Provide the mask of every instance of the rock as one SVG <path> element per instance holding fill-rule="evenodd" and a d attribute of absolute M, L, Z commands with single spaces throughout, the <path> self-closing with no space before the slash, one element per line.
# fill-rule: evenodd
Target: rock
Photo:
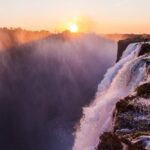
<path fill-rule="evenodd" d="M 111 132 L 105 133 L 100 137 L 100 141 L 101 141 L 98 147 L 98 150 L 123 150 L 125 146 L 127 150 L 149 150 L 150 148 L 150 97 L 150 82 L 141 85 L 136 89 L 136 93 L 133 94 L 135 95 L 128 96 L 117 103 L 116 106 L 113 116 L 113 131 Z"/>
<path fill-rule="evenodd" d="M 144 44 L 143 44 L 140 51 L 139 56 L 143 55 L 147 53 L 150 53 L 150 44 L 146 43 Z"/>
<path fill-rule="evenodd" d="M 137 36 L 133 37 L 135 38 L 128 38 L 123 40 L 119 40 L 118 42 L 118 46 L 117 59 L 116 61 L 118 61 L 121 57 L 124 51 L 127 47 L 129 44 L 137 42 L 143 42 L 144 41 L 145 42 L 150 41 L 150 36 L 149 36 L 145 38 L 145 36 L 141 35 Z M 139 55 L 142 55 L 148 52 L 150 52 L 149 50 L 150 46 L 149 44 L 143 44 L 142 49 L 143 49 Z"/>
<path fill-rule="evenodd" d="M 100 138 L 101 141 L 100 145 L 99 145 L 97 150 L 122 150 L 123 146 L 122 147 L 121 141 L 118 137 L 118 136 L 112 133 L 108 132 L 104 133 Z"/>
<path fill-rule="evenodd" d="M 137 88 L 137 95 L 141 97 L 148 98 L 150 97 L 150 83 L 146 83 Z"/>

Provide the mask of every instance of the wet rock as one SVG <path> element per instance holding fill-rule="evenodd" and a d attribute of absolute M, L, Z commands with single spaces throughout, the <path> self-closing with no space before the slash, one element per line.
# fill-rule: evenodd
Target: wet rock
<path fill-rule="evenodd" d="M 137 95 L 141 97 L 148 98 L 150 97 L 150 83 L 146 83 L 142 85 L 137 88 Z"/>
<path fill-rule="evenodd" d="M 123 146 L 122 147 L 121 141 L 118 137 L 118 136 L 112 133 L 108 132 L 104 133 L 100 138 L 101 142 L 97 149 L 98 150 L 122 150 Z"/>
<path fill-rule="evenodd" d="M 116 105 L 116 107 L 113 116 L 113 131 L 111 132 L 105 133 L 100 137 L 100 141 L 101 141 L 98 147 L 98 150 L 125 150 L 123 149 L 130 150 L 150 150 L 150 84 L 149 82 L 141 85 L 137 88 L 134 94 L 123 99 L 119 101 Z"/>
<path fill-rule="evenodd" d="M 137 36 L 133 37 L 135 38 L 128 38 L 123 40 L 119 40 L 118 42 L 118 46 L 117 59 L 116 61 L 120 60 L 121 57 L 123 53 L 129 44 L 139 42 L 145 42 L 150 41 L 150 37 L 149 36 L 145 38 L 145 36 L 141 35 Z M 143 44 L 142 49 L 141 47 L 142 50 L 139 55 L 142 55 L 148 52 L 149 54 L 150 50 L 149 52 L 150 44 L 145 44 L 147 43 Z"/>
<path fill-rule="evenodd" d="M 140 51 L 139 56 L 143 55 L 147 53 L 150 53 L 150 44 L 146 43 L 144 44 L 143 44 Z"/>

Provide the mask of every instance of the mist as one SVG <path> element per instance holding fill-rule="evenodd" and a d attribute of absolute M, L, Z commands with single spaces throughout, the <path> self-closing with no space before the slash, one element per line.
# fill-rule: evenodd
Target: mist
<path fill-rule="evenodd" d="M 116 61 L 116 52 L 117 46 L 116 42 L 104 38 L 95 34 L 81 34 L 77 36 L 65 38 L 50 36 L 46 38 L 17 46 L 10 47 L 4 50 L 0 51 L 0 128 L 0 149 L 4 150 L 71 150 L 73 145 L 75 128 L 79 121 L 82 115 L 82 108 L 90 103 L 94 98 L 98 85 L 107 69 L 109 67 Z"/>
<path fill-rule="evenodd" d="M 42 30 L 43 31 L 30 31 L 19 28 L 9 28 L 11 29 L 5 28 L 0 28 L 0 51 L 3 50 L 5 50 L 9 48 L 14 47 L 30 42 L 44 38 L 49 36 L 50 34 L 50 32 Z"/>

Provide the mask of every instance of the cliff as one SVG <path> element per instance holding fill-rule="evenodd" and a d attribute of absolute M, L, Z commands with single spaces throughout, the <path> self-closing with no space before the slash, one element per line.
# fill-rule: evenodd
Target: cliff
<path fill-rule="evenodd" d="M 100 141 L 97 150 L 150 150 L 150 77 L 149 79 L 150 71 L 150 60 L 148 59 L 143 59 L 144 62 L 145 60 L 145 67 L 147 67 L 147 71 L 145 75 L 145 80 L 139 85 L 126 97 L 121 99 L 117 102 L 114 110 L 112 122 L 112 126 L 113 128 L 111 132 L 104 132 L 100 137 Z M 135 41 L 135 39 L 126 39 L 128 40 L 118 42 L 119 47 L 118 52 L 117 60 L 119 60 L 121 57 L 124 51 L 123 49 L 125 49 L 131 41 Z M 138 54 L 138 56 L 144 55 L 145 54 L 150 53 L 150 44 L 147 42 L 137 41 L 142 43 L 141 48 L 141 49 Z"/>
<path fill-rule="evenodd" d="M 137 36 L 133 38 L 128 38 L 123 40 L 119 40 L 118 43 L 118 47 L 117 60 L 115 61 L 118 61 L 121 57 L 124 51 L 130 43 L 143 42 L 150 41 L 150 36 L 139 36 L 141 35 Z"/>
<path fill-rule="evenodd" d="M 145 150 L 150 149 L 150 144 L 149 146 L 150 140 L 150 100 L 149 102 L 150 94 L 150 83 L 145 83 L 137 88 L 136 90 L 136 94 L 128 96 L 117 103 L 113 118 L 113 132 L 107 132 L 103 134 L 100 138 L 101 142 L 98 147 L 98 150 L 122 150 L 126 147 L 127 150 Z"/>

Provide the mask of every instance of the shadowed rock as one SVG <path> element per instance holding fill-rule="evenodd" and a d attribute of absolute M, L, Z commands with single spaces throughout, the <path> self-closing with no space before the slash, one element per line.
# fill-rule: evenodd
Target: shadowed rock
<path fill-rule="evenodd" d="M 149 82 L 139 86 L 136 90 L 136 95 L 132 96 L 128 96 L 117 103 L 116 106 L 113 116 L 113 130 L 112 132 L 104 133 L 100 138 L 101 141 L 98 147 L 98 150 L 123 150 L 123 147 L 125 147 L 129 150 L 146 150 L 146 146 L 147 147 L 149 142 L 150 142 L 150 95 L 150 84 Z"/>
<path fill-rule="evenodd" d="M 150 53 L 150 44 L 146 43 L 144 44 L 143 44 L 140 51 L 139 56 L 143 55 L 147 53 Z"/>
<path fill-rule="evenodd" d="M 123 40 L 118 41 L 118 47 L 117 60 L 115 61 L 118 61 L 121 57 L 123 53 L 129 44 L 139 42 L 145 42 L 150 41 L 150 37 L 149 36 L 146 38 L 145 39 L 142 35 L 138 35 L 140 36 L 136 36 L 135 38 L 130 38 Z M 142 55 L 148 52 L 150 51 L 148 50 L 150 46 L 148 45 L 150 44 L 143 44 L 141 53 L 138 55 Z"/>

